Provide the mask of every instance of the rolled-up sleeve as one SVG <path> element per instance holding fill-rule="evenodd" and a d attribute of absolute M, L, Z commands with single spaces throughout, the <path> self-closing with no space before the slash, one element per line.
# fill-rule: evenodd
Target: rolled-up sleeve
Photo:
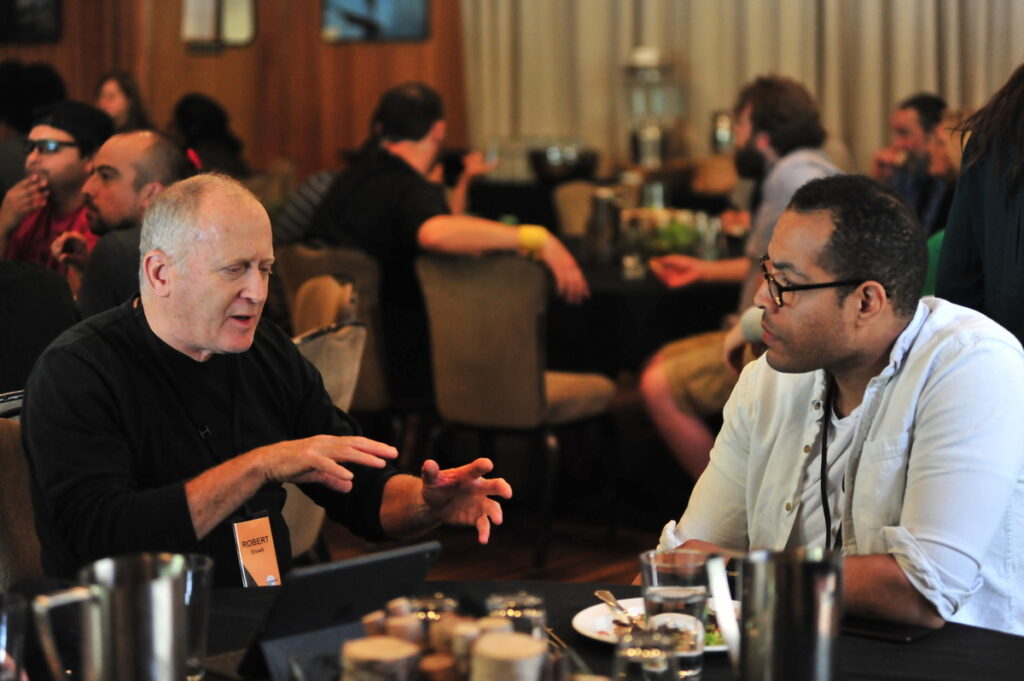
<path fill-rule="evenodd" d="M 982 586 L 982 567 L 999 573 L 1003 566 L 992 563 L 1008 548 L 995 546 L 998 532 L 1012 523 L 1011 499 L 1024 474 L 1024 423 L 1019 410 L 1024 401 L 1024 366 L 1019 345 L 992 339 L 976 342 L 969 339 L 949 346 L 934 360 L 945 368 L 930 374 L 921 390 L 899 525 L 881 528 L 882 550 L 895 558 L 915 588 L 948 620 Z"/>

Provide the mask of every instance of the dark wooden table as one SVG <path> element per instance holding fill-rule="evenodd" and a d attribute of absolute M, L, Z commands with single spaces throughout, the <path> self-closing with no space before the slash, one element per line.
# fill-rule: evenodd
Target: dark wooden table
<path fill-rule="evenodd" d="M 980 628 L 950 623 L 918 640 L 908 643 L 895 643 L 845 634 L 840 637 L 837 681 L 965 681 L 1018 681 L 1024 677 L 1024 638 Z M 440 591 L 459 598 L 461 608 L 469 614 L 482 615 L 484 598 L 491 593 L 525 590 L 542 596 L 545 600 L 549 626 L 582 657 L 596 674 L 609 674 L 612 660 L 612 645 L 587 638 L 572 629 L 571 620 L 577 612 L 598 602 L 593 595 L 594 589 L 607 588 L 621 598 L 640 596 L 639 587 L 602 584 L 523 581 L 519 582 L 427 582 L 422 593 Z M 210 634 L 211 653 L 240 646 L 255 632 L 269 603 L 270 590 L 259 589 L 260 593 L 247 593 L 237 590 L 215 593 Z M 710 653 L 705 656 L 703 681 L 722 681 L 734 679 L 725 653 Z"/>
<path fill-rule="evenodd" d="M 570 305 L 555 296 L 549 305 L 547 331 L 548 366 L 550 370 L 599 372 L 613 378 L 621 371 L 638 371 L 647 359 L 664 344 L 700 332 L 720 329 L 723 317 L 737 309 L 740 286 L 733 284 L 698 284 L 678 289 L 668 289 L 647 272 L 644 279 L 633 281 L 623 279 L 620 267 L 587 265 L 583 267 L 591 290 L 591 297 L 580 305 Z"/>

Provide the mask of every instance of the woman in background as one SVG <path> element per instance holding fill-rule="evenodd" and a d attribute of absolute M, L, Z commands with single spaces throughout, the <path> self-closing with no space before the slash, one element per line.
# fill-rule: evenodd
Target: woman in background
<path fill-rule="evenodd" d="M 116 71 L 103 75 L 96 89 L 96 105 L 113 119 L 116 133 L 142 129 L 150 129 L 152 126 L 142 101 L 138 86 L 131 74 L 123 71 Z"/>

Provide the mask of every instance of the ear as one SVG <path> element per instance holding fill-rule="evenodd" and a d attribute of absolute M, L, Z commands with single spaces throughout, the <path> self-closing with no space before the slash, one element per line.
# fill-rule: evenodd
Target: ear
<path fill-rule="evenodd" d="M 771 141 L 770 136 L 767 132 L 761 131 L 754 132 L 753 139 L 755 148 L 763 153 L 774 152 L 771 146 Z"/>
<path fill-rule="evenodd" d="M 142 265 L 143 275 L 149 287 L 157 297 L 166 297 L 170 295 L 171 281 L 171 260 L 162 250 L 156 249 L 147 252 L 142 259 Z"/>
<path fill-rule="evenodd" d="M 440 144 L 445 139 L 447 130 L 446 122 L 442 119 L 435 122 L 428 133 L 433 140 Z"/>
<path fill-rule="evenodd" d="M 146 210 L 152 201 L 166 188 L 162 183 L 154 181 L 146 184 L 142 187 L 139 193 L 139 203 L 142 208 Z"/>
<path fill-rule="evenodd" d="M 882 284 L 872 279 L 860 285 L 851 296 L 856 298 L 858 318 L 866 322 L 877 318 L 886 308 L 889 302 L 887 292 Z"/>

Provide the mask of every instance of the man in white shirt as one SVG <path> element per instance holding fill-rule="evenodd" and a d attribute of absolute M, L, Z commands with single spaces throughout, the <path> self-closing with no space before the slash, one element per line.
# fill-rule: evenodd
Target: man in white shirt
<path fill-rule="evenodd" d="M 981 314 L 935 298 L 918 299 L 928 265 L 924 236 L 914 216 L 894 192 L 863 176 L 837 176 L 814 181 L 801 188 L 780 218 L 762 263 L 765 281 L 754 298 L 761 310 L 766 354 L 746 367 L 725 409 L 725 423 L 679 524 L 671 521 L 662 533 L 661 548 L 787 549 L 799 546 L 840 547 L 844 555 L 844 599 L 849 613 L 938 627 L 947 620 L 1024 634 L 1024 422 L 1018 412 L 1024 397 L 1024 351 L 1013 336 Z"/>

